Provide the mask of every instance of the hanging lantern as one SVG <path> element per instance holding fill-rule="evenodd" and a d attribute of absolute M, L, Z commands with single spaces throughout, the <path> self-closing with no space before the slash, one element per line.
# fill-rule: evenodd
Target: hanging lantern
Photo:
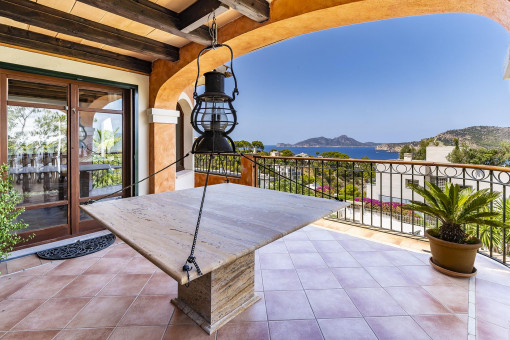
<path fill-rule="evenodd" d="M 200 135 L 195 141 L 192 148 L 192 153 L 207 154 L 212 154 L 235 153 L 235 146 L 233 140 L 228 136 L 234 129 L 237 124 L 237 120 L 236 111 L 231 103 L 235 100 L 235 95 L 239 93 L 237 87 L 237 83 L 232 64 L 233 60 L 233 53 L 231 48 L 227 45 L 220 44 L 204 48 L 200 53 L 197 59 L 198 71 L 194 93 L 195 104 L 191 116 L 191 123 L 193 127 Z M 218 47 L 226 47 L 230 50 L 231 58 L 230 67 L 235 85 L 232 96 L 227 95 L 224 90 L 225 80 L 225 74 L 214 71 L 208 72 L 204 74 L 205 80 L 205 91 L 202 95 L 197 95 L 197 86 L 200 73 L 200 67 L 199 60 L 202 53 L 210 49 Z"/>

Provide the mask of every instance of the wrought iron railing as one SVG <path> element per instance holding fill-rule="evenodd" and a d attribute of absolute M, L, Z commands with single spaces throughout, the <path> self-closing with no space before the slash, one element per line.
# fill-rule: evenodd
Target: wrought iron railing
<path fill-rule="evenodd" d="M 211 163 L 211 173 L 216 174 L 224 175 L 226 174 L 230 177 L 241 177 L 240 155 L 213 155 Z M 209 156 L 200 154 L 195 154 L 194 157 L 195 171 L 198 172 L 204 173 L 207 171 Z"/>
<path fill-rule="evenodd" d="M 501 193 L 500 199 L 488 207 L 491 211 L 499 211 L 501 218 L 504 222 L 508 221 L 507 211 L 510 207 L 510 168 L 474 165 L 463 165 L 417 161 L 387 161 L 342 159 L 255 156 L 258 165 L 256 169 L 257 187 L 327 198 L 337 198 L 350 202 L 350 206 L 338 212 L 330 217 L 341 221 L 400 233 L 407 236 L 424 237 L 424 229 L 439 225 L 437 219 L 403 208 L 410 200 L 424 200 L 406 186 L 412 182 L 423 186 L 425 181 L 432 182 L 443 188 L 446 182 L 456 183 L 464 187 L 470 187 L 474 190 L 487 189 Z M 474 225 L 465 225 L 466 229 L 481 239 L 483 243 L 482 253 L 509 266 L 507 256 L 510 251 L 510 230 Z"/>

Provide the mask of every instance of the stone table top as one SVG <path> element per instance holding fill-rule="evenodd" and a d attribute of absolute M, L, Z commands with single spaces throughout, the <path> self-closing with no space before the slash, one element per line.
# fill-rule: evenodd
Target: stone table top
<path fill-rule="evenodd" d="M 347 206 L 348 203 L 333 200 L 275 191 L 235 184 L 219 184 L 208 186 L 195 253 L 196 259 L 204 275 L 245 255 L 267 244 Z M 182 269 L 191 249 L 203 188 L 196 188 L 94 203 L 79 207 L 181 284 L 187 283 L 187 274 Z M 199 276 L 195 269 L 189 273 L 191 281 Z"/>

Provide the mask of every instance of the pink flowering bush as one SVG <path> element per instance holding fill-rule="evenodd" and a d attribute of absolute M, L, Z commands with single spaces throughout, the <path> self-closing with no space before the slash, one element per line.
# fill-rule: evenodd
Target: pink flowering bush
<path fill-rule="evenodd" d="M 353 199 L 355 202 L 359 202 L 363 204 L 364 209 L 379 211 L 389 215 L 391 213 L 393 217 L 399 217 L 401 216 L 409 218 L 413 218 L 413 211 L 405 209 L 406 204 L 402 204 L 399 202 L 382 202 L 378 200 L 372 199 L 366 197 L 362 199 L 358 198 Z M 422 217 L 414 212 L 414 220 L 417 222 L 421 221 Z"/>

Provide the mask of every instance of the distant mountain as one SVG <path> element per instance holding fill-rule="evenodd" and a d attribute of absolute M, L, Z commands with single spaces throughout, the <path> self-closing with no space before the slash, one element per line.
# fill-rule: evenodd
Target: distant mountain
<path fill-rule="evenodd" d="M 365 147 L 376 146 L 381 143 L 365 142 L 367 143 L 360 142 L 352 138 L 345 135 L 341 135 L 341 136 L 333 138 L 319 137 L 307 139 L 299 142 L 295 144 L 283 143 L 277 143 L 276 147 L 344 147 L 348 146 L 353 147 L 358 147 L 363 146 Z"/>
<path fill-rule="evenodd" d="M 493 148 L 501 145 L 501 143 L 506 142 L 510 143 L 510 127 L 482 126 L 473 126 L 468 128 L 449 130 L 441 133 L 431 138 L 435 141 L 440 142 L 445 145 L 454 145 L 454 139 L 458 138 L 461 145 L 464 143 L 472 147 L 478 147 Z M 420 141 L 415 141 L 411 142 L 379 144 L 376 148 L 379 150 L 385 150 L 393 152 L 399 152 L 404 145 L 411 145 L 415 147 L 419 145 Z"/>

